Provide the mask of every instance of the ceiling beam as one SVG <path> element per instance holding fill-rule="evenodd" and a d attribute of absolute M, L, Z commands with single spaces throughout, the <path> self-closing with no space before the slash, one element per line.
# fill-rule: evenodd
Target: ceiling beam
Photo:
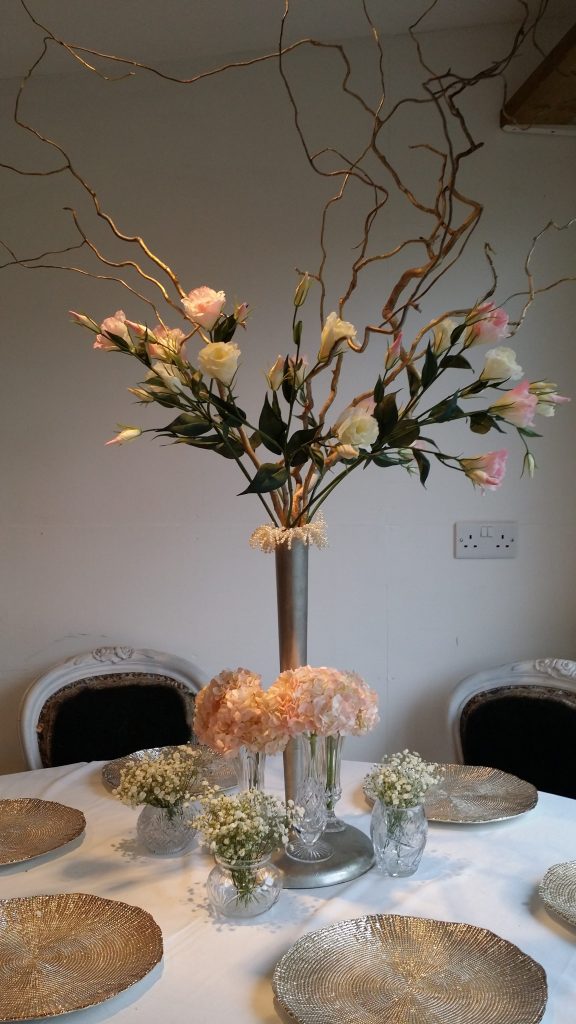
<path fill-rule="evenodd" d="M 523 84 L 505 104 L 501 113 L 501 127 L 506 131 L 533 132 L 552 134 L 576 134 L 576 24 L 566 34 Z"/>

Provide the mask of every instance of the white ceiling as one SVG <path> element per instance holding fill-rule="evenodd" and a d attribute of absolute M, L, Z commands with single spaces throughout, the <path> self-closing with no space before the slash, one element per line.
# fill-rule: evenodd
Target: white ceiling
<path fill-rule="evenodd" d="M 186 61 L 191 73 L 199 69 L 198 61 L 208 56 L 259 51 L 268 52 L 275 47 L 284 0 L 25 0 L 30 10 L 45 25 L 68 41 L 150 63 Z M 291 0 L 290 38 L 312 35 L 332 41 L 366 35 L 361 0 Z M 0 0 L 0 78 L 22 75 L 39 52 L 43 34 L 28 19 L 19 0 Z M 519 21 L 522 9 L 520 0 L 439 0 L 421 27 L 432 30 Z M 429 5 L 430 0 L 368 0 L 370 12 L 381 33 L 391 35 L 402 33 Z M 549 16 L 569 23 L 574 17 L 574 0 L 550 0 Z M 73 63 L 63 54 L 56 54 L 46 71 L 73 70 Z M 538 0 L 529 0 L 531 8 Z"/>

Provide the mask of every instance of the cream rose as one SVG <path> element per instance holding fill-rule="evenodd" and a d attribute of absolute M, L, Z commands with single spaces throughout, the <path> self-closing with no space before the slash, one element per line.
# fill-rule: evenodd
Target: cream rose
<path fill-rule="evenodd" d="M 501 347 L 489 350 L 486 354 L 484 367 L 480 375 L 480 379 L 485 380 L 503 381 L 506 380 L 519 380 L 522 376 L 523 371 L 521 366 L 517 363 L 515 352 L 510 348 L 502 346 Z"/>
<path fill-rule="evenodd" d="M 225 302 L 225 294 L 222 290 L 217 292 L 206 286 L 201 286 L 191 291 L 188 295 L 181 299 L 187 318 L 197 325 L 209 330 L 213 328 L 221 312 Z"/>
<path fill-rule="evenodd" d="M 318 362 L 326 362 L 335 355 L 345 350 L 348 339 L 355 340 L 357 331 L 351 323 L 341 320 L 335 312 L 331 312 L 326 319 L 321 334 L 321 343 L 318 355 Z"/>
<path fill-rule="evenodd" d="M 372 414 L 374 407 L 374 403 L 370 401 L 365 403 L 361 403 L 356 406 L 349 406 L 335 424 L 334 431 L 341 445 L 351 445 L 355 449 L 369 449 L 376 440 L 379 430 L 378 423 Z"/>
<path fill-rule="evenodd" d="M 241 351 L 235 342 L 213 342 L 206 345 L 198 354 L 198 362 L 203 372 L 212 378 L 218 380 L 226 385 L 230 385 L 236 372 Z"/>

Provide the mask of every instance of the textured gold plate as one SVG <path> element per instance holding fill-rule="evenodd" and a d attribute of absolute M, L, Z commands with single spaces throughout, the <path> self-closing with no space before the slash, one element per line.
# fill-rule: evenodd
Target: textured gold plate
<path fill-rule="evenodd" d="M 139 981 L 162 959 L 163 949 L 160 929 L 151 916 L 139 908 L 87 894 L 73 893 L 0 900 L 0 1021 L 25 1020 L 54 1016 L 101 1003 Z"/>
<path fill-rule="evenodd" d="M 0 799 L 0 865 L 19 863 L 32 859 L 69 843 L 83 832 L 86 826 L 84 815 L 78 810 L 55 802 L 32 798 Z"/>
<path fill-rule="evenodd" d="M 475 824 L 505 820 L 530 810 L 537 804 L 538 792 L 532 784 L 499 770 L 489 767 L 454 764 L 441 765 L 444 773 L 440 782 L 429 790 L 424 799 L 424 808 L 429 822 Z M 373 797 L 365 787 L 364 794 L 369 804 L 373 804 Z"/>
<path fill-rule="evenodd" d="M 546 976 L 542 967 L 515 946 L 487 930 L 465 924 L 393 915 L 376 915 L 340 922 L 302 937 L 276 964 L 272 985 L 281 1007 L 299 1024 L 537 1024 L 544 1014 L 547 996 Z"/>
<path fill-rule="evenodd" d="M 227 759 L 204 746 L 193 748 L 202 751 L 202 765 L 201 778 L 207 781 L 211 785 L 218 786 L 222 789 L 229 789 L 237 785 L 237 762 L 235 758 Z M 119 785 L 121 771 L 124 765 L 147 758 L 157 759 L 171 753 L 177 748 L 173 746 L 159 747 L 138 751 L 124 757 L 113 760 L 102 768 L 102 778 L 106 786 L 111 789 L 115 789 Z"/>
<path fill-rule="evenodd" d="M 539 887 L 539 894 L 546 907 L 571 925 L 576 927 L 576 861 L 554 864 L 546 873 Z"/>

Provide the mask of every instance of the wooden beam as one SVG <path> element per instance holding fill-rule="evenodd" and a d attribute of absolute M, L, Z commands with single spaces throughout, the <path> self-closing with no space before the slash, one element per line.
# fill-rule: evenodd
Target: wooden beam
<path fill-rule="evenodd" d="M 507 130 L 562 131 L 571 132 L 576 130 L 576 24 L 566 34 L 505 105 L 501 114 L 501 127 Z"/>

